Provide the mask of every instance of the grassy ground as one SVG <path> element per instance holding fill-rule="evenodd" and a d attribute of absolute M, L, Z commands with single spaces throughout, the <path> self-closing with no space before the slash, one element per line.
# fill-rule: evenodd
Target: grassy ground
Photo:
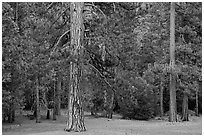
<path fill-rule="evenodd" d="M 115 114 L 112 120 L 108 120 L 107 118 L 96 118 L 89 115 L 91 114 L 86 114 L 85 117 L 85 123 L 87 130 L 86 132 L 80 132 L 82 133 L 74 132 L 65 132 L 64 129 L 66 125 L 66 114 L 63 112 L 62 116 L 58 117 L 56 121 L 50 120 L 46 120 L 45 118 L 45 114 L 42 118 L 42 122 L 40 123 L 35 123 L 35 120 L 29 120 L 28 117 L 22 116 L 18 116 L 16 122 L 12 124 L 4 123 L 2 125 L 2 129 L 3 135 L 20 135 L 24 134 L 39 135 L 70 135 L 68 134 L 77 135 L 83 134 L 94 135 L 128 135 L 130 134 L 137 135 L 137 134 L 142 135 L 187 135 L 185 134 L 192 135 L 201 135 L 202 133 L 202 117 L 190 117 L 190 121 L 188 122 L 183 122 L 171 123 L 167 121 L 155 120 L 144 121 L 132 120 L 127 120 L 121 119 L 121 117 Z"/>

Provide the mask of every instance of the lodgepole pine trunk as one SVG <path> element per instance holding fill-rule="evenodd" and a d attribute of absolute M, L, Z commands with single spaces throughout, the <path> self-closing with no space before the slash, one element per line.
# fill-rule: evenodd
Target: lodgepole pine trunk
<path fill-rule="evenodd" d="M 171 122 L 176 122 L 177 120 L 177 116 L 176 99 L 176 86 L 175 88 L 176 83 L 176 79 L 174 71 L 175 61 L 175 3 L 173 2 L 171 2 L 170 19 L 170 96 L 169 111 L 170 109 L 169 120 Z"/>
<path fill-rule="evenodd" d="M 41 119 L 40 112 L 40 107 L 39 94 L 39 81 L 37 76 L 36 78 L 36 123 L 40 123 L 40 117 Z"/>
<path fill-rule="evenodd" d="M 70 4 L 71 20 L 71 47 L 72 49 L 71 54 L 74 58 L 75 56 L 75 61 L 70 62 L 70 86 L 69 97 L 68 112 L 68 116 L 67 125 L 65 129 L 65 131 L 70 131 L 81 132 L 86 130 L 84 122 L 84 117 L 82 105 L 81 93 L 79 85 L 80 83 L 81 71 L 81 67 L 80 60 L 83 54 L 83 30 L 83 18 L 82 16 L 84 3 L 82 2 L 73 2 Z"/>
<path fill-rule="evenodd" d="M 160 84 L 160 115 L 162 118 L 164 114 L 163 105 L 163 79 L 161 79 Z"/>
<path fill-rule="evenodd" d="M 182 121 L 189 121 L 188 116 L 188 95 L 185 91 L 183 94 L 183 98 L 182 111 Z"/>

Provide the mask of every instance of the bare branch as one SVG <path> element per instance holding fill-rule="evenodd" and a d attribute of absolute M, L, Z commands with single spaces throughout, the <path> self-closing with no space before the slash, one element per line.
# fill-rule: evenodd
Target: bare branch
<path fill-rule="evenodd" d="M 103 15 L 105 19 L 105 22 L 107 18 L 103 11 L 92 3 L 93 4 L 86 3 L 85 6 L 91 6 L 99 10 Z"/>
<path fill-rule="evenodd" d="M 61 13 L 55 21 L 51 24 L 50 29 L 56 22 L 64 13 L 65 12 L 69 9 L 67 8 L 66 10 Z"/>
<path fill-rule="evenodd" d="M 51 57 L 55 51 L 59 46 L 61 47 L 66 43 L 64 43 L 66 39 L 66 37 L 65 39 L 66 35 L 71 31 L 69 30 L 68 30 L 60 36 L 57 42 L 54 46 L 53 50 L 52 50 L 49 58 L 49 62 Z"/>
<path fill-rule="evenodd" d="M 107 80 L 105 76 L 96 68 L 91 64 L 89 63 L 90 66 L 96 70 L 103 79 L 113 91 L 115 95 L 116 90 L 115 92 L 115 90 L 112 86 Z"/>

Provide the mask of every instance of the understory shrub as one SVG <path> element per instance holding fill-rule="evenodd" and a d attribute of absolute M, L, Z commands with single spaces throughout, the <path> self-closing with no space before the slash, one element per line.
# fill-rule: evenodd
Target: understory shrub
<path fill-rule="evenodd" d="M 153 94 L 151 88 L 140 78 L 138 78 L 133 81 L 125 81 L 123 80 L 117 83 L 118 85 L 118 101 L 120 108 L 120 114 L 124 117 L 122 118 L 128 119 L 147 120 L 153 117 L 154 112 L 153 103 L 153 97 L 152 99 Z"/>

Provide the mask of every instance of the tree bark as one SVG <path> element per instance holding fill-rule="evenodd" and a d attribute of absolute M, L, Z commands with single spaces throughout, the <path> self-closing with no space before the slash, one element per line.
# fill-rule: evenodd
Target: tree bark
<path fill-rule="evenodd" d="M 40 123 L 40 116 L 41 118 L 40 113 L 40 107 L 39 94 L 39 81 L 37 76 L 36 78 L 36 123 Z"/>
<path fill-rule="evenodd" d="M 183 93 L 183 98 L 182 111 L 182 121 L 189 121 L 188 116 L 188 96 L 186 92 Z"/>
<path fill-rule="evenodd" d="M 82 16 L 84 3 L 82 2 L 73 2 L 70 4 L 71 18 L 71 46 L 72 50 L 71 54 L 74 58 L 75 56 L 75 61 L 70 62 L 70 87 L 69 96 L 68 113 L 67 128 L 66 126 L 65 131 L 70 131 L 81 132 L 86 130 L 84 122 L 84 117 L 82 105 L 81 95 L 80 86 L 79 88 L 81 73 L 81 66 L 80 61 L 83 51 L 83 30 L 84 32 L 83 23 L 83 18 Z"/>
<path fill-rule="evenodd" d="M 160 115 L 162 118 L 164 114 L 163 105 L 163 79 L 161 77 L 160 86 Z"/>
<path fill-rule="evenodd" d="M 175 86 L 176 78 L 174 73 L 175 57 L 175 3 L 173 2 L 171 2 L 170 19 L 170 106 L 169 110 L 170 108 L 169 121 L 171 122 L 175 122 L 177 121 L 176 100 L 176 90 Z"/>

